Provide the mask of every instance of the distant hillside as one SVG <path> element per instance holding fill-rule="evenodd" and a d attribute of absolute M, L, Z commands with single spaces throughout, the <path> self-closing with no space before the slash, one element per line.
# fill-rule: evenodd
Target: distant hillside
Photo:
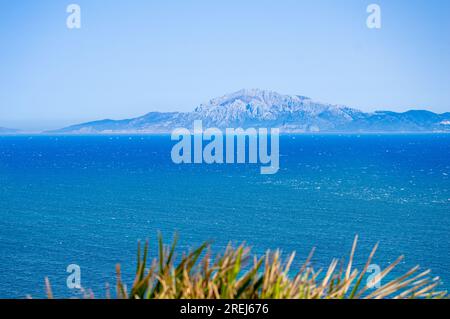
<path fill-rule="evenodd" d="M 317 102 L 305 96 L 293 95 L 284 95 L 271 91 L 255 89 L 251 90 L 241 90 L 232 94 L 213 99 L 207 103 L 201 105 L 191 112 L 183 113 L 174 112 L 170 113 L 163 113 L 153 112 L 138 118 L 123 120 L 103 120 L 75 125 L 51 132 L 62 134 L 96 134 L 119 133 L 168 133 L 178 127 L 191 128 L 194 120 L 203 120 L 204 127 L 233 128 L 264 127 L 273 128 L 278 127 L 282 132 L 289 133 L 316 132 L 450 132 L 450 113 L 438 114 L 423 110 L 414 110 L 403 113 L 399 113 L 387 111 L 379 111 L 372 113 L 366 113 L 354 108 Z"/>
<path fill-rule="evenodd" d="M 0 134 L 13 134 L 18 133 L 21 131 L 14 129 L 0 127 Z"/>

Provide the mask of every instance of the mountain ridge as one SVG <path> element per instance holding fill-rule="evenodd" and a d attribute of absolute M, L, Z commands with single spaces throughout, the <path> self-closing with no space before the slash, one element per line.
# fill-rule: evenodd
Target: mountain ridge
<path fill-rule="evenodd" d="M 2 127 L 0 127 L 0 134 L 13 134 L 21 132 L 19 131 L 21 130 L 8 128 Z"/>
<path fill-rule="evenodd" d="M 450 112 L 439 114 L 426 110 L 411 110 L 401 113 L 385 110 L 368 113 L 352 107 L 318 102 L 308 97 L 300 95 L 287 95 L 268 90 L 254 89 L 243 89 L 233 93 L 214 98 L 207 102 L 200 105 L 190 112 L 151 112 L 136 118 L 121 120 L 112 120 L 108 119 L 78 124 L 46 133 L 67 134 L 97 134 L 120 133 L 170 133 L 173 129 L 181 127 L 191 128 L 195 120 L 202 120 L 205 127 L 216 127 L 221 129 L 242 127 L 243 128 L 256 127 L 279 128 L 283 133 L 339 132 L 450 132 Z"/>

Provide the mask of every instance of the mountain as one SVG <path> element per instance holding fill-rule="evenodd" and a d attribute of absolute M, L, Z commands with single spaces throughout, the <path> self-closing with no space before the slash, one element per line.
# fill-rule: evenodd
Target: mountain
<path fill-rule="evenodd" d="M 19 132 L 19 130 L 7 128 L 0 127 L 0 134 L 14 134 Z"/>
<path fill-rule="evenodd" d="M 203 127 L 232 128 L 243 128 L 256 127 L 279 128 L 284 133 L 318 132 L 450 132 L 450 113 L 439 114 L 422 110 L 399 113 L 387 111 L 379 111 L 372 113 L 366 113 L 354 108 L 317 102 L 307 97 L 298 95 L 285 95 L 265 90 L 253 89 L 243 90 L 214 99 L 197 107 L 194 111 L 185 113 L 174 112 L 168 113 L 153 112 L 137 118 L 122 120 L 105 120 L 85 123 L 72 126 L 51 132 L 61 134 L 96 134 L 119 133 L 169 133 L 174 129 L 180 127 L 191 129 L 195 120 L 203 120 Z"/>

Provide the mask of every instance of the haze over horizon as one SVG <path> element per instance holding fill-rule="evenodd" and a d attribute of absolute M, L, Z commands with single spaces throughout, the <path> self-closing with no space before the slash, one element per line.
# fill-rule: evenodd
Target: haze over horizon
<path fill-rule="evenodd" d="M 450 2 L 434 0 L 432 4 L 419 1 L 373 1 L 353 0 L 342 3 L 328 0 L 314 1 L 247 1 L 243 3 L 236 0 L 219 2 L 201 1 L 184 2 L 175 0 L 156 3 L 140 0 L 119 3 L 79 0 L 73 2 L 80 5 L 82 26 L 80 30 L 66 28 L 66 6 L 72 2 L 39 1 L 25 1 L 2 4 L 0 15 L 1 68 L 0 77 L 0 126 L 29 130 L 49 130 L 83 122 L 108 118 L 115 119 L 133 118 L 151 112 L 188 111 L 213 98 L 245 88 L 261 88 L 291 95 L 305 95 L 319 102 L 345 105 L 366 111 L 389 110 L 400 112 L 412 109 L 425 109 L 438 113 L 450 112 L 450 43 L 448 39 Z M 367 5 L 373 2 L 379 4 L 382 10 L 382 29 L 374 30 L 366 28 Z"/>

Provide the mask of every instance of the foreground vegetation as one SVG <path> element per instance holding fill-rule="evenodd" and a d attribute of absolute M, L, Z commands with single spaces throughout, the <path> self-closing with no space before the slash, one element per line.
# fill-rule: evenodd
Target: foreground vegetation
<path fill-rule="evenodd" d="M 176 237 L 171 247 L 164 246 L 161 237 L 159 243 L 159 257 L 148 262 L 148 241 L 142 249 L 138 245 L 136 277 L 130 288 L 122 281 L 120 264 L 116 266 L 117 278 L 115 298 L 122 299 L 245 299 L 373 299 L 391 298 L 395 299 L 418 298 L 447 298 L 447 292 L 438 291 L 439 279 L 430 277 L 430 271 L 419 271 L 419 266 L 415 267 L 398 277 L 387 280 L 388 276 L 401 261 L 402 256 L 379 273 L 370 284 L 374 285 L 380 283 L 379 288 L 371 288 L 367 284 L 368 270 L 378 246 L 374 247 L 363 269 L 359 270 L 353 267 L 354 256 L 357 244 L 356 237 L 348 261 L 334 259 L 326 271 L 314 270 L 311 264 L 312 252 L 298 271 L 290 271 L 296 253 L 283 260 L 280 251 L 268 252 L 261 258 L 251 256 L 249 248 L 244 245 L 234 248 L 230 246 L 222 253 L 212 258 L 210 245 L 206 243 L 181 257 L 177 263 L 175 259 Z M 47 279 L 47 293 L 49 298 L 53 297 L 50 285 Z M 94 297 L 87 292 L 86 297 Z"/>

